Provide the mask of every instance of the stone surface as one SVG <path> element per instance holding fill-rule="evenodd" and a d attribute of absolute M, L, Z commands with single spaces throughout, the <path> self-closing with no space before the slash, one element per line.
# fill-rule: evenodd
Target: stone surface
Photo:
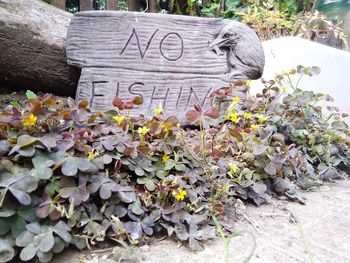
<path fill-rule="evenodd" d="M 153 114 L 152 109 L 161 104 L 165 110 L 165 114 L 177 114 L 181 120 L 181 115 L 196 102 L 204 106 L 208 105 L 212 102 L 206 97 L 215 89 L 225 87 L 236 79 L 260 78 L 264 65 L 264 56 L 261 45 L 257 36 L 249 27 L 240 23 L 227 20 L 157 14 L 149 14 L 126 12 L 82 12 L 74 15 L 69 29 L 67 41 L 67 58 L 69 64 L 82 68 L 82 74 L 78 86 L 76 98 L 80 100 L 88 100 L 94 110 L 106 110 L 112 107 L 111 101 L 116 96 L 126 99 L 131 99 L 138 95 L 143 97 L 144 104 L 132 112 L 134 115 L 141 113 L 147 115 Z"/>
<path fill-rule="evenodd" d="M 301 79 L 299 87 L 305 90 L 310 90 L 325 93 L 331 95 L 334 99 L 334 106 L 339 107 L 342 112 L 350 114 L 350 106 L 348 93 L 350 89 L 350 53 L 333 48 L 303 39 L 294 37 L 286 37 L 262 42 L 264 50 L 266 62 L 263 76 L 262 78 L 268 80 L 273 79 L 275 74 L 284 70 L 296 68 L 299 65 L 310 67 L 311 66 L 316 66 L 320 67 L 321 71 L 319 75 L 311 77 L 305 76 Z M 262 88 L 261 81 L 252 81 L 252 92 L 259 92 Z M 292 80 L 295 84 L 297 81 L 297 77 L 293 76 Z"/>

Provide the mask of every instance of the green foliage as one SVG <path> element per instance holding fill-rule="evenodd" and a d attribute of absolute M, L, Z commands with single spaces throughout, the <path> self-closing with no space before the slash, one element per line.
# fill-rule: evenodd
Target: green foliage
<path fill-rule="evenodd" d="M 327 39 L 335 40 L 339 42 L 339 46 L 347 48 L 347 42 L 346 37 L 341 27 L 341 22 L 333 22 L 327 18 L 324 14 L 316 10 L 312 10 L 312 1 L 304 1 L 286 0 L 280 1 L 272 0 L 256 2 L 247 2 L 240 0 L 229 0 L 225 1 L 225 9 L 223 12 L 221 1 L 216 0 L 211 3 L 202 7 L 201 12 L 202 16 L 215 17 L 219 17 L 239 20 L 253 28 L 259 36 L 261 40 L 267 40 L 279 37 L 292 35 L 293 36 L 299 36 L 311 40 L 321 42 Z"/>
<path fill-rule="evenodd" d="M 300 36 L 304 38 L 316 41 L 324 41 L 324 39 L 334 39 L 339 42 L 339 46 L 347 47 L 347 42 L 346 37 L 339 23 L 334 23 L 328 19 L 324 14 L 312 9 L 313 1 L 285 0 L 269 0 L 265 1 L 237 0 L 228 0 L 224 1 L 218 0 L 214 0 L 207 4 L 202 4 L 202 1 L 194 0 L 172 0 L 168 1 L 158 0 L 157 2 L 163 12 L 195 16 L 219 17 L 238 20 L 251 26 L 257 33 L 261 40 L 265 40 L 288 35 Z M 66 0 L 66 10 L 73 13 L 79 10 L 79 0 Z M 105 9 L 105 0 L 97 0 L 96 3 L 99 10 Z M 119 10 L 127 10 L 127 1 L 119 1 Z M 50 0 L 44 0 L 45 2 L 50 3 Z"/>
<path fill-rule="evenodd" d="M 35 99 L 37 96 L 35 93 L 29 90 L 26 91 L 26 96 L 28 100 L 33 99 Z"/>
<path fill-rule="evenodd" d="M 215 0 L 210 3 L 211 4 L 203 5 L 201 9 L 201 13 L 203 16 L 210 17 L 219 17 L 220 15 L 220 0 Z"/>
<path fill-rule="evenodd" d="M 296 16 L 292 16 L 285 12 L 274 8 L 274 1 L 267 1 L 260 5 L 252 5 L 244 11 L 237 12 L 236 15 L 242 20 L 240 21 L 249 25 L 256 31 L 259 36 L 261 40 L 266 40 L 271 39 L 275 37 L 279 37 L 283 36 L 290 35 L 292 31 L 297 18 Z"/>
<path fill-rule="evenodd" d="M 277 75 L 276 80 L 266 82 L 263 91 L 255 97 L 249 95 L 249 82 L 238 82 L 225 89 L 217 90 L 212 93 L 214 107 L 205 110 L 198 104 L 186 113 L 187 121 L 197 126 L 198 130 L 182 129 L 175 115 L 163 119 L 162 108 L 155 109 L 155 115 L 151 118 L 128 116 L 129 110 L 143 102 L 139 96 L 128 102 L 117 97 L 113 101 L 114 109 L 106 112 L 91 112 L 87 102 L 64 101 L 53 95 L 34 96 L 30 93 L 28 100 L 20 106 L 10 105 L 0 115 L 0 262 L 8 262 L 18 253 L 23 262 L 38 257 L 41 262 L 47 262 L 71 243 L 80 249 L 107 240 L 127 241 L 136 244 L 149 236 L 162 232 L 187 242 L 192 249 L 201 250 L 201 241 L 212 237 L 214 221 L 222 216 L 238 219 L 243 213 L 237 208 L 243 199 L 259 205 L 268 201 L 276 194 L 304 203 L 304 199 L 300 188 L 307 189 L 320 185 L 323 181 L 347 176 L 343 170 L 350 166 L 349 128 L 336 108 L 332 106 L 320 107 L 327 101 L 332 100 L 329 96 L 301 90 L 292 81 L 292 75 L 299 75 L 298 83 L 303 76 L 316 74 L 320 71 L 317 67 L 305 68 L 300 66 L 295 70 L 290 70 Z M 239 90 L 240 97 L 234 95 Z"/>
<path fill-rule="evenodd" d="M 66 0 L 66 10 L 72 13 L 78 12 L 79 10 L 79 0 Z"/>
<path fill-rule="evenodd" d="M 308 39 L 316 41 L 321 41 L 325 39 L 334 39 L 338 41 L 343 48 L 348 48 L 347 38 L 341 26 L 342 22 L 333 22 L 328 19 L 325 14 L 324 14 L 316 10 L 312 12 L 307 12 L 302 15 L 299 19 L 295 21 L 295 23 L 292 34 Z"/>

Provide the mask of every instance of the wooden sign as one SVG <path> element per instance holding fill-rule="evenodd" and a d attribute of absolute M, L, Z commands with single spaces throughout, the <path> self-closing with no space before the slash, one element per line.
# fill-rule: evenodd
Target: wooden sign
<path fill-rule="evenodd" d="M 209 95 L 213 90 L 227 86 L 234 81 L 239 79 L 260 78 L 264 64 L 264 55 L 258 37 L 250 28 L 240 23 L 221 19 L 213 19 L 183 16 L 126 12 L 107 12 L 83 12 L 75 14 L 69 28 L 67 42 L 67 54 L 68 64 L 80 67 L 82 71 L 76 95 L 77 100 L 89 100 L 92 109 L 100 111 L 112 108 L 112 101 L 115 96 L 125 99 L 131 99 L 137 96 L 142 96 L 144 103 L 138 108 L 133 110 L 133 115 L 144 114 L 148 116 L 153 114 L 153 109 L 162 104 L 166 115 L 176 114 L 181 120 L 184 112 L 196 102 L 200 103 L 204 107 L 211 103 Z"/>

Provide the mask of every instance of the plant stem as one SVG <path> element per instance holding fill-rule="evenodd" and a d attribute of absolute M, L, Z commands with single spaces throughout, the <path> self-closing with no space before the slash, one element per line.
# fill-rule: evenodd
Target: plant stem
<path fill-rule="evenodd" d="M 295 87 L 298 88 L 299 83 L 303 76 L 303 74 L 300 74 L 300 76 L 297 82 Z"/>
<path fill-rule="evenodd" d="M 289 75 L 288 74 L 287 78 L 290 85 L 293 90 L 295 91 L 296 89 L 293 84 L 291 80 Z"/>
<path fill-rule="evenodd" d="M 180 131 L 178 132 L 182 134 L 179 135 L 179 137 L 183 144 L 184 149 L 189 155 L 192 160 L 192 161 L 196 162 L 201 165 L 206 166 L 207 166 L 209 165 L 205 162 L 203 162 L 194 157 L 188 148 L 187 143 L 185 140 L 184 135 L 183 137 L 182 131 Z"/>
<path fill-rule="evenodd" d="M 245 233 L 249 234 L 252 238 L 253 242 L 253 246 L 250 252 L 246 258 L 241 262 L 243 263 L 248 263 L 249 261 L 252 257 L 253 256 L 256 249 L 257 245 L 255 237 L 251 232 L 246 230 L 234 231 L 230 236 L 226 237 L 225 233 L 224 233 L 220 223 L 219 222 L 214 214 L 215 213 L 211 213 L 212 218 L 215 224 L 216 228 L 220 235 L 224 243 L 224 262 L 227 263 L 229 262 L 229 245 L 232 239 L 237 236 L 240 236 Z"/>
<path fill-rule="evenodd" d="M 220 235 L 224 243 L 224 262 L 227 263 L 228 263 L 229 257 L 229 248 L 228 248 L 230 240 L 227 239 L 219 222 L 214 214 L 212 214 L 212 217 L 215 224 L 216 228 Z"/>

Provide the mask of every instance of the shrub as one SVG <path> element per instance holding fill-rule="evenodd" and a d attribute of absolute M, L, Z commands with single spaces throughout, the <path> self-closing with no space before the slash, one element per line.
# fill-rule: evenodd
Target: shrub
<path fill-rule="evenodd" d="M 276 76 L 276 80 L 266 82 L 263 91 L 255 97 L 249 95 L 249 81 L 236 83 L 225 89 L 216 90 L 212 95 L 214 108 L 204 109 L 197 105 L 186 113 L 187 120 L 199 128 L 194 130 L 181 128 L 176 116 L 163 118 L 163 109 L 159 107 L 152 118 L 128 116 L 129 110 L 143 101 L 138 97 L 131 101 L 124 101 L 119 98 L 113 100 L 114 110 L 103 112 L 91 112 L 86 101 L 76 102 L 70 99 L 66 101 L 49 93 L 39 97 L 29 92 L 27 101 L 22 105 L 13 104 L 0 114 L 0 262 L 9 262 L 17 253 L 24 262 L 37 256 L 42 263 L 50 261 L 54 253 L 58 253 L 72 243 L 80 249 L 105 240 L 126 240 L 135 245 L 149 236 L 165 231 L 169 235 L 188 242 L 191 248 L 197 250 L 201 248 L 200 241 L 212 237 L 212 215 L 219 216 L 239 217 L 241 199 L 253 202 L 258 205 L 267 202 L 273 195 L 283 195 L 292 200 L 305 201 L 299 189 L 307 189 L 321 184 L 321 180 L 330 180 L 346 176 L 344 169 L 350 165 L 349 130 L 338 110 L 331 106 L 324 109 L 319 106 L 319 102 L 332 99 L 326 95 L 298 89 L 290 80 L 290 74 L 312 75 L 318 72 L 317 68 L 299 67 Z M 235 95 L 237 90 L 244 91 L 239 97 Z"/>
<path fill-rule="evenodd" d="M 336 23 L 331 21 L 322 13 L 316 10 L 297 14 L 289 14 L 274 8 L 274 2 L 269 1 L 259 5 L 253 5 L 247 8 L 247 10 L 242 10 L 236 13 L 243 23 L 250 25 L 257 33 L 262 41 L 285 36 L 297 36 L 317 42 L 321 42 L 329 39 L 339 42 L 339 47 L 347 48 L 347 43 L 346 36 L 341 27 L 341 22 Z"/>

